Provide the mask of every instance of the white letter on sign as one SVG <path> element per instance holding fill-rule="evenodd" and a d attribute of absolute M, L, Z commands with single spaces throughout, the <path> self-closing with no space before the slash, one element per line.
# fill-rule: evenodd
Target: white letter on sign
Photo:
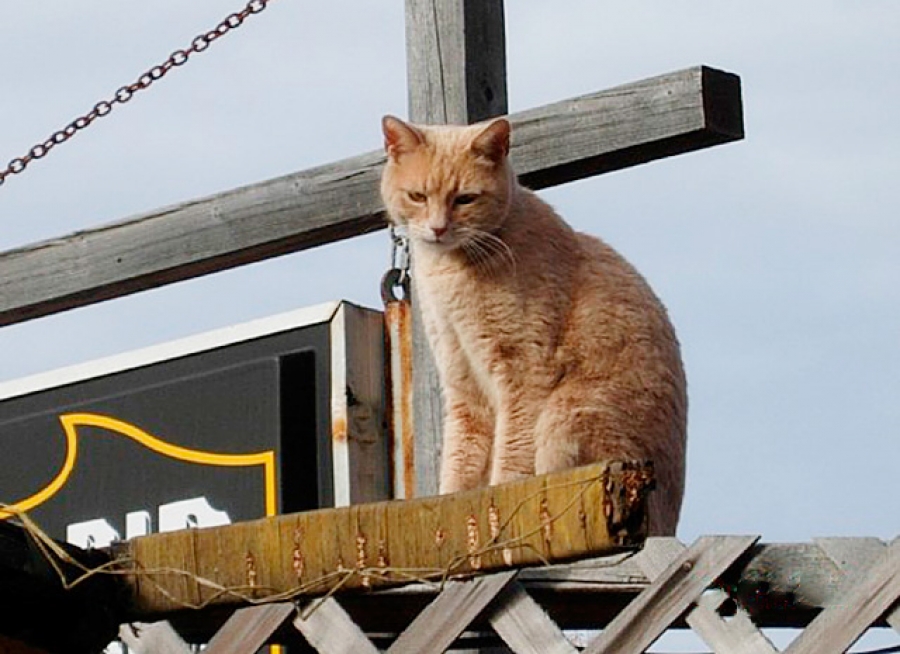
<path fill-rule="evenodd" d="M 116 541 L 120 540 L 120 535 L 106 519 L 94 519 L 67 526 L 66 537 L 67 542 L 85 549 L 105 547 Z"/>
<path fill-rule="evenodd" d="M 159 507 L 159 532 L 169 532 L 189 528 L 198 528 L 232 524 L 228 512 L 215 510 L 209 503 L 205 496 L 191 499 L 164 504 Z"/>

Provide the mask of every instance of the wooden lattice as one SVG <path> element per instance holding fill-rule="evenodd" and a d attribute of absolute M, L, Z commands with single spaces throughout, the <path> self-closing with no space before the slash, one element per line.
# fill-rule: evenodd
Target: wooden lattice
<path fill-rule="evenodd" d="M 570 565 L 501 572 L 446 584 L 440 592 L 424 586 L 364 594 L 333 595 L 324 599 L 253 606 L 236 610 L 210 641 L 206 654 L 252 654 L 268 642 L 280 642 L 320 654 L 439 653 L 463 645 L 479 633 L 482 642 L 502 643 L 488 651 L 521 654 L 574 654 L 579 651 L 564 634 L 564 628 L 599 631 L 582 651 L 588 654 L 632 654 L 646 651 L 667 629 L 689 627 L 717 654 L 774 654 L 779 651 L 760 629 L 775 626 L 805 627 L 798 637 L 784 650 L 785 654 L 828 654 L 846 652 L 870 626 L 890 626 L 900 634 L 900 538 L 888 545 L 876 539 L 821 539 L 810 545 L 757 545 L 757 536 L 706 536 L 687 547 L 674 538 L 651 538 L 638 554 L 595 559 Z M 398 628 L 398 623 L 424 595 L 429 601 Z"/>

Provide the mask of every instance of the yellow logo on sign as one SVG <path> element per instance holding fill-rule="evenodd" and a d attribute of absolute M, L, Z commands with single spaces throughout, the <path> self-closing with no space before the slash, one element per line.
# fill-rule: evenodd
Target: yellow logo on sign
<path fill-rule="evenodd" d="M 104 429 L 134 440 L 146 448 L 165 456 L 181 461 L 213 466 L 236 467 L 263 466 L 265 495 L 265 515 L 270 516 L 276 515 L 276 482 L 275 453 L 271 450 L 249 454 L 223 454 L 186 448 L 166 442 L 129 423 L 108 416 L 91 413 L 70 413 L 59 416 L 66 440 L 66 456 L 60 469 L 52 481 L 36 493 L 11 505 L 10 510 L 0 510 L 0 520 L 8 518 L 16 512 L 26 512 L 46 502 L 64 487 L 75 467 L 78 455 L 78 427 L 94 427 Z"/>

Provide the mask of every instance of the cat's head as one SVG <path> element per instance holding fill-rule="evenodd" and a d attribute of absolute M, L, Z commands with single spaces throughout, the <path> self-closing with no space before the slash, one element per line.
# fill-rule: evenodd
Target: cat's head
<path fill-rule="evenodd" d="M 510 124 L 504 119 L 467 127 L 411 125 L 391 116 L 385 116 L 382 122 L 387 160 L 382 179 L 381 192 L 390 219 L 394 224 L 407 227 L 410 238 L 429 247 L 452 250 L 478 239 L 480 234 L 497 232 L 505 220 L 514 186 L 514 177 L 508 162 Z"/>

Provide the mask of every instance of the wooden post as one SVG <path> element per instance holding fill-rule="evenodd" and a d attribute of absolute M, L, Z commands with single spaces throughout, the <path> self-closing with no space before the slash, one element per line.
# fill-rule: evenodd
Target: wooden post
<path fill-rule="evenodd" d="M 334 505 L 338 506 L 383 500 L 390 497 L 388 447 L 381 436 L 384 422 L 384 383 L 382 319 L 379 313 L 342 302 L 331 321 L 332 409 L 332 455 L 334 494 Z"/>
<path fill-rule="evenodd" d="M 506 81 L 504 10 L 502 0 L 406 0 L 406 23 L 409 119 L 414 122 L 430 124 L 469 124 L 508 112 Z M 415 450 L 416 496 L 435 495 L 438 490 L 442 429 L 442 399 L 437 373 L 422 326 L 421 317 L 416 306 L 415 261 L 413 258 L 413 387 Z"/>
<path fill-rule="evenodd" d="M 508 112 L 506 80 L 504 9 L 502 0 L 406 0 L 406 24 L 409 115 L 412 121 L 427 123 L 469 124 Z"/>

